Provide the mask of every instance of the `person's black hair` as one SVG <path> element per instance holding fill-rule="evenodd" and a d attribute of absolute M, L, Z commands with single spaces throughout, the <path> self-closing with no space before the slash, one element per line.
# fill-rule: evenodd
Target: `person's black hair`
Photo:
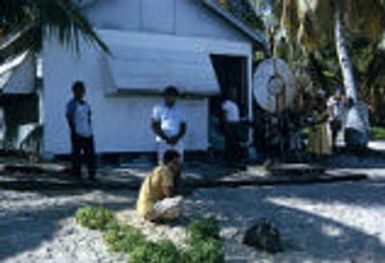
<path fill-rule="evenodd" d="M 167 165 L 169 163 L 175 159 L 175 158 L 179 158 L 181 157 L 180 153 L 176 152 L 178 151 L 173 150 L 169 150 L 165 152 L 163 158 L 163 163 Z"/>
<path fill-rule="evenodd" d="M 85 87 L 84 82 L 80 81 L 76 81 L 72 86 L 72 91 L 74 91 L 78 89 L 86 90 L 85 89 Z"/>
<path fill-rule="evenodd" d="M 176 87 L 174 86 L 169 86 L 164 90 L 163 95 L 166 96 L 179 96 L 180 94 L 180 93 Z"/>

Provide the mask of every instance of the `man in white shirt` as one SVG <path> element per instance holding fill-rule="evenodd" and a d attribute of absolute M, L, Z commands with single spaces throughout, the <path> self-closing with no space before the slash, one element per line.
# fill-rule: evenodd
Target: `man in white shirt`
<path fill-rule="evenodd" d="M 229 163 L 233 163 L 241 160 L 241 151 L 239 143 L 240 112 L 238 105 L 233 101 L 233 98 L 229 97 L 223 101 L 222 106 L 223 118 L 224 122 L 225 144 L 225 160 Z"/>
<path fill-rule="evenodd" d="M 154 107 L 152 114 L 152 129 L 155 134 L 158 148 L 158 160 L 161 164 L 165 151 L 172 150 L 179 152 L 183 161 L 183 151 L 184 153 L 183 139 L 187 131 L 187 124 L 182 109 L 177 104 L 177 100 L 179 96 L 179 92 L 174 86 L 168 86 L 164 92 L 164 102 Z M 180 173 L 175 178 L 175 184 L 178 188 L 180 180 Z"/>
<path fill-rule="evenodd" d="M 89 180 L 95 180 L 95 153 L 91 117 L 91 107 L 84 99 L 85 94 L 86 92 L 84 82 L 78 81 L 72 85 L 73 98 L 67 104 L 66 116 L 70 130 L 71 142 L 72 150 L 73 174 L 81 179 L 81 167 L 82 151 L 84 152 L 87 161 Z"/>

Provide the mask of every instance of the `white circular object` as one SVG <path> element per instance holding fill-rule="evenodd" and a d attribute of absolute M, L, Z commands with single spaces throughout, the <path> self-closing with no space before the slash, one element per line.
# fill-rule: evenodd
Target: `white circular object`
<path fill-rule="evenodd" d="M 282 101 L 283 104 L 281 110 L 289 107 L 292 103 L 296 94 L 296 87 L 294 74 L 286 63 L 281 59 L 267 59 L 260 64 L 254 74 L 253 92 L 258 104 L 265 110 L 271 113 L 275 113 L 279 112 L 278 105 L 278 101 L 280 96 L 285 98 Z"/>

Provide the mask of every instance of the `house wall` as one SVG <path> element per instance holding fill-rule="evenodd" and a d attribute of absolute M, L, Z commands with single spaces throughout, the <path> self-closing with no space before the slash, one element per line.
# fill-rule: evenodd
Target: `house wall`
<path fill-rule="evenodd" d="M 155 138 L 150 128 L 150 117 L 153 106 L 162 101 L 162 97 L 148 96 L 107 95 L 109 88 L 112 84 L 105 66 L 105 61 L 100 53 L 86 47 L 81 51 L 81 55 L 71 55 L 71 53 L 63 52 L 62 47 L 55 41 L 46 41 L 44 49 L 44 68 L 50 69 L 45 71 L 44 92 L 44 152 L 56 154 L 70 153 L 69 134 L 65 117 L 65 109 L 67 101 L 71 98 L 71 84 L 78 79 L 83 80 L 87 87 L 87 94 L 86 98 L 91 104 L 93 111 L 93 122 L 97 152 L 144 152 L 156 150 Z M 189 99 L 181 101 L 181 106 L 185 111 L 188 123 L 194 123 L 189 128 L 185 143 L 188 150 L 207 150 L 207 98 Z"/>
<path fill-rule="evenodd" d="M 132 96 L 117 94 L 111 96 L 108 91 L 114 90 L 114 83 L 110 76 L 105 57 L 99 50 L 83 43 L 79 53 L 63 48 L 54 38 L 47 38 L 44 43 L 43 54 L 44 86 L 43 102 L 44 122 L 44 138 L 43 149 L 44 153 L 61 154 L 68 154 L 70 149 L 69 134 L 65 118 L 65 106 L 71 95 L 70 87 L 75 80 L 83 80 L 88 88 L 87 98 L 93 109 L 93 121 L 97 151 L 106 153 L 133 152 L 147 152 L 156 150 L 155 138 L 149 127 L 152 107 L 161 101 L 161 97 L 151 96 Z M 100 0 L 86 9 L 86 14 L 100 33 L 110 29 L 129 32 L 133 34 L 144 34 L 144 39 L 153 34 L 158 36 L 159 45 L 194 45 L 198 49 L 210 54 L 218 54 L 244 56 L 251 62 L 252 54 L 252 43 L 244 36 L 223 20 L 203 6 L 200 1 L 188 0 L 115 0 L 104 1 Z M 186 150 L 206 150 L 208 146 L 208 98 L 188 99 L 181 102 L 186 114 L 189 127 L 185 142 Z M 175 41 L 161 37 L 163 36 L 176 35 Z M 249 72 L 251 77 L 251 66 Z"/>
<path fill-rule="evenodd" d="M 104 54 L 84 43 L 79 52 L 64 49 L 56 40 L 46 39 L 43 50 L 44 63 L 43 68 L 48 70 L 44 70 L 44 92 L 43 97 L 44 103 L 43 107 L 44 117 L 44 152 L 55 154 L 66 154 L 70 151 L 69 134 L 65 117 L 65 109 L 67 101 L 71 98 L 71 84 L 77 80 L 83 80 L 87 87 L 87 98 L 93 109 L 93 120 L 96 145 L 98 152 L 147 152 L 156 150 L 155 138 L 150 129 L 150 117 L 153 106 L 161 101 L 161 97 L 151 96 L 131 96 L 118 94 L 110 95 L 114 84 L 110 76 Z M 183 100 L 181 104 L 185 110 L 189 127 L 185 143 L 187 150 L 206 150 L 208 146 L 208 98 L 196 98 Z M 181 43 L 192 43 L 199 46 L 209 54 L 230 54 L 251 57 L 251 46 L 232 42 L 210 40 L 190 38 L 180 38 Z"/>
<path fill-rule="evenodd" d="M 250 43 L 250 40 L 227 22 L 212 11 L 208 9 L 202 1 L 196 0 L 111 0 L 105 1 L 100 0 L 85 9 L 85 13 L 94 26 L 101 29 L 106 29 L 156 33 L 167 34 L 172 34 L 180 36 L 184 36 L 203 37 L 217 39 L 224 39 L 234 41 L 240 41 Z"/>

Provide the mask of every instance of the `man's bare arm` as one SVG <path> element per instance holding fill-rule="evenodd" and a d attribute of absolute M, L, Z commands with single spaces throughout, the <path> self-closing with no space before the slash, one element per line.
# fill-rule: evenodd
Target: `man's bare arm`
<path fill-rule="evenodd" d="M 71 132 L 74 132 L 75 130 L 75 125 L 72 117 L 71 116 L 67 116 L 67 122 Z"/>
<path fill-rule="evenodd" d="M 164 140 L 168 141 L 168 138 L 163 132 L 161 128 L 161 126 L 160 122 L 153 120 L 152 119 L 152 123 L 151 126 L 154 133 L 158 136 Z"/>
<path fill-rule="evenodd" d="M 184 121 L 181 125 L 179 134 L 178 135 L 178 140 L 179 140 L 184 137 L 187 131 L 187 125 Z"/>

